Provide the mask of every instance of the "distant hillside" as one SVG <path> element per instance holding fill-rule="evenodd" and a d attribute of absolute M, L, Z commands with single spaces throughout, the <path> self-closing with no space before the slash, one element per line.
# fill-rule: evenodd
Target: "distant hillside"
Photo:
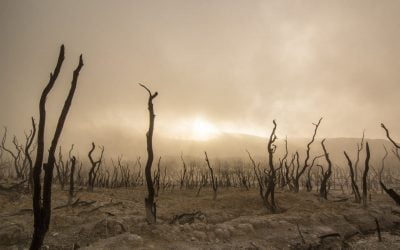
<path fill-rule="evenodd" d="M 246 149 L 255 157 L 261 160 L 266 159 L 266 152 L 267 138 L 241 134 L 223 134 L 210 140 L 202 141 L 172 139 L 159 136 L 155 133 L 154 142 L 154 148 L 156 156 L 171 157 L 178 157 L 182 152 L 185 156 L 202 157 L 206 150 L 211 158 L 243 158 L 247 159 Z M 117 131 L 107 131 L 107 133 L 100 133 L 96 131 L 85 133 L 84 138 L 92 138 L 97 144 L 106 146 L 106 157 L 115 157 L 119 155 L 132 159 L 138 156 L 145 157 L 146 153 L 146 145 L 145 136 L 137 133 L 128 135 Z M 343 153 L 345 149 L 354 160 L 360 138 L 326 138 L 326 146 L 334 165 L 347 165 Z M 369 142 L 371 150 L 371 163 L 373 166 L 380 167 L 384 151 L 383 145 L 385 145 L 389 152 L 387 163 L 398 164 L 391 152 L 392 146 L 389 141 L 382 139 L 365 139 Z M 309 142 L 310 138 L 288 138 L 288 143 L 289 155 L 298 151 L 303 162 L 307 143 Z M 90 141 L 72 141 L 64 140 L 63 144 L 65 148 L 69 144 L 74 143 L 79 154 L 82 158 L 86 158 L 87 153 L 90 148 Z M 319 137 L 312 146 L 311 153 L 314 156 L 322 153 L 321 142 Z M 276 159 L 282 156 L 284 149 L 284 138 L 277 139 L 277 148 Z M 365 147 L 361 154 L 360 165 L 364 165 L 365 153 Z"/>

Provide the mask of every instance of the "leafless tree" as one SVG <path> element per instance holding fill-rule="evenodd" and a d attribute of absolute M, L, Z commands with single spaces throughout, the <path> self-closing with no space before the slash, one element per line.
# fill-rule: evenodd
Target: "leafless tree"
<path fill-rule="evenodd" d="M 70 205 L 72 202 L 74 195 L 74 177 L 76 161 L 76 157 L 74 156 L 73 155 L 71 159 L 70 157 L 71 163 L 70 178 L 69 183 L 70 181 L 69 193 L 68 204 Z"/>
<path fill-rule="evenodd" d="M 275 201 L 275 197 L 276 175 L 276 170 L 274 166 L 273 156 L 277 148 L 275 144 L 274 144 L 277 138 L 276 133 L 277 124 L 276 124 L 275 120 L 273 120 L 273 124 L 274 126 L 268 141 L 267 147 L 268 157 L 268 161 L 269 169 L 266 173 L 266 180 L 267 184 L 266 187 L 266 191 L 264 195 L 264 203 L 268 209 L 270 209 L 272 212 L 276 212 L 277 208 Z"/>
<path fill-rule="evenodd" d="M 368 201 L 367 197 L 368 195 L 367 180 L 369 168 L 370 154 L 370 150 L 368 142 L 366 142 L 366 155 L 365 166 L 363 174 L 362 185 L 362 192 L 363 190 L 362 197 L 362 202 L 364 207 L 367 207 L 367 203 Z"/>
<path fill-rule="evenodd" d="M 325 142 L 325 139 L 324 138 L 321 142 L 325 158 L 328 164 L 328 167 L 326 171 L 324 172 L 322 167 L 321 166 L 322 172 L 322 176 L 320 190 L 320 197 L 327 199 L 328 191 L 327 187 L 327 183 L 332 173 L 332 163 L 330 159 L 329 154 L 326 149 L 324 142 Z"/>
<path fill-rule="evenodd" d="M 155 192 L 153 184 L 152 175 L 151 177 L 152 171 L 152 165 L 154 156 L 153 149 L 153 139 L 154 123 L 155 117 L 153 103 L 153 99 L 157 97 L 158 92 L 152 93 L 144 84 L 138 84 L 142 87 L 148 92 L 149 96 L 148 100 L 149 120 L 149 128 L 146 134 L 147 142 L 147 152 L 148 156 L 145 169 L 145 176 L 147 185 L 148 195 L 145 199 L 145 203 L 146 217 L 148 224 L 152 224 L 156 223 L 156 211 Z"/>
<path fill-rule="evenodd" d="M 400 205 L 400 195 L 392 189 L 387 188 L 383 182 L 381 178 L 381 174 L 383 170 L 384 165 L 383 165 L 381 170 L 380 177 L 380 185 L 385 192 L 395 201 L 397 205 Z M 398 159 L 400 160 L 400 155 L 399 153 L 400 145 L 393 140 L 390 135 L 389 131 L 383 123 L 381 123 L 381 127 L 385 130 L 386 134 L 386 136 L 393 145 L 395 149 L 393 151 L 397 158 Z"/>
<path fill-rule="evenodd" d="M 318 160 L 320 158 L 325 156 L 325 154 L 324 154 L 317 156 L 313 158 L 312 162 L 309 168 L 308 167 L 307 175 L 306 188 L 308 192 L 312 191 L 313 187 L 312 184 L 311 176 L 311 172 L 315 164 L 316 160 Z"/>
<path fill-rule="evenodd" d="M 7 147 L 5 145 L 7 137 L 7 129 L 8 128 L 4 127 L 4 134 L 1 143 L 0 147 L 6 152 L 9 153 L 13 160 L 14 169 L 16 174 L 16 177 L 22 179 L 23 177 L 23 172 L 20 161 L 21 161 L 21 157 L 22 149 L 18 143 L 17 139 L 14 135 L 12 142 L 15 148 L 16 152 L 15 152 Z"/>
<path fill-rule="evenodd" d="M 29 135 L 26 136 L 26 142 L 24 152 L 26 161 L 27 161 L 29 167 L 28 180 L 28 184 L 29 189 L 33 188 L 33 163 L 30 150 L 32 146 L 36 133 L 36 124 L 34 119 L 32 116 L 31 120 L 32 124 L 32 129 Z"/>
<path fill-rule="evenodd" d="M 91 165 L 88 176 L 88 191 L 93 191 L 96 178 L 103 159 L 104 150 L 104 146 L 100 146 L 101 152 L 99 159 L 96 161 L 93 160 L 92 154 L 96 147 L 95 143 L 93 141 L 92 143 L 92 147 L 88 154 L 88 158 L 89 158 Z"/>
<path fill-rule="evenodd" d="M 58 77 L 64 58 L 64 45 L 62 45 L 60 51 L 57 63 L 53 73 L 50 74 L 50 79 L 43 91 L 40 99 L 39 108 L 39 118 L 37 142 L 37 149 L 36 158 L 33 171 L 34 188 L 33 196 L 34 228 L 30 250 L 37 250 L 41 248 L 45 235 L 48 231 L 51 215 L 51 195 L 53 172 L 55 161 L 55 153 L 60 136 L 71 105 L 76 88 L 80 71 L 83 66 L 82 54 L 80 57 L 78 66 L 74 71 L 70 89 L 59 118 L 48 155 L 48 162 L 43 164 L 44 152 L 44 138 L 46 114 L 46 100 Z M 44 169 L 43 194 L 42 193 L 41 174 L 42 168 Z"/>
<path fill-rule="evenodd" d="M 213 191 L 213 200 L 216 200 L 217 198 L 218 182 L 218 178 L 214 175 L 214 171 L 210 164 L 209 159 L 206 151 L 205 153 L 204 151 L 205 155 L 205 160 L 209 169 L 210 173 L 211 180 L 211 184 Z"/>
<path fill-rule="evenodd" d="M 344 151 L 344 154 L 347 160 L 349 168 L 351 184 L 352 190 L 354 194 L 356 203 L 360 203 L 361 202 L 361 198 L 359 190 L 357 183 L 355 179 L 355 176 L 352 164 L 352 162 L 346 151 Z"/>
<path fill-rule="evenodd" d="M 268 162 L 269 170 L 265 169 L 263 173 L 259 168 L 259 164 L 257 165 L 254 160 L 251 156 L 247 150 L 248 155 L 253 166 L 254 173 L 256 177 L 258 183 L 259 189 L 259 193 L 265 207 L 269 210 L 274 213 L 277 211 L 277 206 L 275 200 L 275 189 L 277 180 L 276 171 L 283 167 L 283 163 L 287 156 L 285 153 L 284 159 L 280 161 L 280 165 L 278 169 L 275 168 L 274 163 L 273 156 L 277 148 L 275 144 L 274 144 L 277 138 L 276 133 L 277 124 L 273 119 L 273 124 L 274 126 L 272 130 L 271 134 L 268 140 L 267 148 L 268 158 Z"/>
<path fill-rule="evenodd" d="M 358 166 L 360 158 L 360 154 L 362 151 L 364 147 L 365 133 L 365 131 L 363 131 L 362 137 L 360 143 L 357 144 L 357 149 L 356 160 L 354 166 L 354 177 L 356 184 L 358 181 L 358 172 L 359 174 Z"/>
<path fill-rule="evenodd" d="M 296 169 L 295 174 L 293 179 L 292 177 L 293 185 L 293 191 L 295 192 L 299 192 L 300 188 L 300 179 L 303 174 L 307 168 L 308 166 L 309 168 L 310 152 L 312 143 L 315 141 L 316 134 L 322 120 L 322 118 L 320 118 L 317 124 L 313 123 L 313 124 L 315 127 L 314 132 L 312 138 L 308 144 L 307 145 L 306 153 L 306 157 L 303 165 L 300 170 L 299 155 L 297 151 L 296 154 Z"/>

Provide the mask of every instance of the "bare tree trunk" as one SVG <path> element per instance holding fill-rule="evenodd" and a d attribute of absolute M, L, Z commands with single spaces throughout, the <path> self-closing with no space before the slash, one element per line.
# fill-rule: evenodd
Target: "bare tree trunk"
<path fill-rule="evenodd" d="M 29 171 L 28 178 L 29 189 L 33 189 L 33 162 L 29 151 L 31 147 L 36 134 L 36 124 L 34 119 L 32 116 L 31 120 L 32 124 L 32 131 L 30 135 L 27 139 L 27 143 L 25 147 L 25 158 L 27 159 L 29 167 Z"/>
<path fill-rule="evenodd" d="M 300 169 L 299 159 L 299 155 L 297 151 L 296 153 L 297 161 L 296 160 L 297 164 L 296 174 L 294 178 L 293 179 L 293 191 L 297 193 L 300 189 L 300 179 L 308 166 L 309 168 L 309 164 L 308 162 L 310 158 L 310 152 L 312 143 L 315 141 L 316 134 L 320 125 L 322 118 L 320 118 L 317 124 L 313 123 L 313 124 L 315 127 L 314 132 L 312 138 L 308 144 L 307 143 L 306 157 L 302 168 Z"/>
<path fill-rule="evenodd" d="M 95 161 L 93 159 L 92 154 L 96 147 L 93 141 L 92 143 L 92 147 L 88 154 L 88 157 L 92 166 L 91 167 L 88 174 L 88 191 L 92 191 L 91 192 L 94 190 L 94 186 L 98 169 L 100 168 L 101 163 L 103 159 L 104 150 L 104 146 L 100 147 L 101 148 L 101 152 L 99 160 Z"/>
<path fill-rule="evenodd" d="M 205 159 L 208 167 L 210 171 L 211 181 L 213 192 L 213 200 L 216 200 L 217 198 L 218 182 L 217 178 L 214 176 L 214 172 L 213 169 L 210 164 L 208 157 L 207 152 L 203 152 L 205 153 Z"/>
<path fill-rule="evenodd" d="M 322 177 L 320 191 L 320 197 L 324 198 L 326 201 L 328 195 L 327 184 L 328 181 L 331 176 L 332 172 L 332 164 L 326 149 L 325 145 L 324 144 L 325 140 L 324 138 L 321 142 L 322 147 L 324 152 L 325 158 L 328 164 L 328 168 L 326 172 L 322 172 Z"/>
<path fill-rule="evenodd" d="M 352 190 L 355 196 L 355 201 L 356 203 L 360 203 L 361 202 L 361 198 L 358 186 L 356 182 L 351 160 L 345 150 L 344 153 L 344 154 L 348 162 L 349 169 L 350 171 L 350 175 Z"/>
<path fill-rule="evenodd" d="M 76 160 L 75 156 L 74 155 L 71 159 L 71 163 L 70 180 L 69 197 L 68 202 L 69 206 L 72 202 L 72 201 L 74 194 L 74 176 Z"/>
<path fill-rule="evenodd" d="M 267 178 L 268 181 L 265 195 L 264 196 L 264 201 L 268 209 L 270 209 L 272 213 L 276 212 L 277 207 L 275 203 L 275 197 L 276 175 L 276 171 L 274 167 L 273 156 L 276 150 L 276 146 L 274 143 L 277 138 L 275 134 L 276 129 L 277 125 L 274 119 L 273 122 L 274 127 L 272 131 L 267 145 L 268 157 L 269 170 Z"/>
<path fill-rule="evenodd" d="M 144 84 L 138 84 L 142 87 L 148 92 L 149 96 L 148 102 L 149 118 L 149 129 L 146 135 L 147 141 L 147 150 L 148 156 L 145 169 L 145 176 L 147 185 L 148 195 L 145 199 L 145 203 L 146 217 L 148 224 L 156 224 L 156 204 L 154 200 L 155 194 L 152 178 L 151 174 L 153 174 L 151 170 L 154 156 L 153 151 L 153 147 L 152 143 L 155 117 L 153 104 L 153 100 L 158 94 L 156 91 L 153 95 L 151 92 Z"/>
<path fill-rule="evenodd" d="M 74 72 L 70 90 L 59 118 L 50 148 L 47 163 L 43 164 L 44 152 L 44 132 L 45 128 L 46 112 L 45 108 L 47 96 L 53 87 L 58 76 L 64 59 L 64 45 L 62 45 L 60 51 L 57 63 L 53 73 L 50 76 L 49 82 L 42 93 L 39 106 L 39 122 L 37 142 L 37 153 L 34 168 L 33 176 L 34 184 L 33 201 L 34 223 L 34 230 L 30 250 L 37 250 L 41 248 L 46 232 L 47 234 L 51 216 L 51 191 L 54 165 L 55 163 L 55 152 L 68 112 L 69 111 L 76 88 L 78 77 L 83 64 L 82 55 L 80 56 L 78 65 Z M 41 174 L 42 166 L 45 172 L 43 184 L 43 199 L 42 197 Z"/>
<path fill-rule="evenodd" d="M 367 195 L 368 190 L 367 185 L 367 180 L 369 168 L 370 152 L 370 150 L 368 142 L 366 144 L 366 154 L 365 167 L 363 175 L 363 180 L 362 178 L 363 184 L 362 182 L 363 194 L 362 198 L 363 206 L 363 207 L 367 207 L 367 199 L 368 193 Z"/>

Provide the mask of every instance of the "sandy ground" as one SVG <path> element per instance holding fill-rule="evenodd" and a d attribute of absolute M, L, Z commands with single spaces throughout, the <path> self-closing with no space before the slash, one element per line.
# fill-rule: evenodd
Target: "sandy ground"
<path fill-rule="evenodd" d="M 82 190 L 75 196 L 83 203 L 73 208 L 64 207 L 53 210 L 50 229 L 45 240 L 45 249 L 213 249 L 400 249 L 400 209 L 385 195 L 373 195 L 369 207 L 364 209 L 358 204 L 353 203 L 351 195 L 332 194 L 328 201 L 322 200 L 314 193 L 301 192 L 297 194 L 286 192 L 277 192 L 277 200 L 282 212 L 277 214 L 271 214 L 263 207 L 257 190 L 220 189 L 216 202 L 212 200 L 212 192 L 205 190 L 196 198 L 196 190 L 172 191 L 161 192 L 157 202 L 158 220 L 156 225 L 148 225 L 144 219 L 144 197 L 146 193 L 144 188 L 126 189 L 97 189 L 92 194 Z M 29 194 L 7 193 L 1 192 L 0 197 L 0 249 L 24 249 L 28 248 L 32 231 L 33 217 L 31 207 L 31 198 Z M 67 200 L 67 193 L 55 186 L 53 194 L 53 208 L 65 205 Z M 199 211 L 193 221 L 170 224 L 174 216 L 185 213 L 193 213 Z M 376 231 L 375 217 L 379 220 L 383 241 L 379 243 Z"/>

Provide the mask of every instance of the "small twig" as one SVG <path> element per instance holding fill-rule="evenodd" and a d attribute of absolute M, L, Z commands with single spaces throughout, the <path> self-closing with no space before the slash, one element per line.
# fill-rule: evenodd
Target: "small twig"
<path fill-rule="evenodd" d="M 298 231 L 299 234 L 301 238 L 303 244 L 306 244 L 305 240 L 299 227 L 298 223 L 296 223 L 296 224 Z"/>

